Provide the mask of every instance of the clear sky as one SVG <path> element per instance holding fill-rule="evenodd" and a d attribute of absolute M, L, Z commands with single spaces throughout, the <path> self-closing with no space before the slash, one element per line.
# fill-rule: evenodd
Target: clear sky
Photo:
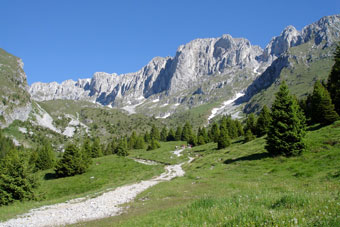
<path fill-rule="evenodd" d="M 299 30 L 325 16 L 340 13 L 340 0 L 287 0 L 283 1 L 255 0 L 244 1 L 212 0 L 68 0 L 0 0 L 0 47 L 13 54 L 23 59 L 29 84 L 37 81 L 48 82 L 55 81 L 60 82 L 67 79 L 90 78 L 93 73 L 98 71 L 118 74 L 137 71 L 149 62 L 154 56 L 174 56 L 178 46 L 197 38 L 219 37 L 223 34 L 229 34 L 235 37 L 243 37 L 249 39 L 252 44 L 265 47 L 272 37 L 278 35 L 287 25 L 293 25 Z"/>

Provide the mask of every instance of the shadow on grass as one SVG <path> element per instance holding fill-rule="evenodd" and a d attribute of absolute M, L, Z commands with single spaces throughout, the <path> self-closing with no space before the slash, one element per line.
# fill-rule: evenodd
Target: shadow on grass
<path fill-rule="evenodd" d="M 235 162 L 243 161 L 247 161 L 260 160 L 268 157 L 272 157 L 269 153 L 265 152 L 261 153 L 258 153 L 245 156 L 234 159 L 228 159 L 224 161 L 224 164 L 231 164 Z"/>
<path fill-rule="evenodd" d="M 55 173 L 46 173 L 44 177 L 44 180 L 50 180 L 57 179 L 57 177 Z"/>
<path fill-rule="evenodd" d="M 320 124 L 317 124 L 313 125 L 307 128 L 307 131 L 314 131 L 318 130 L 323 127 L 324 127 L 324 126 Z"/>

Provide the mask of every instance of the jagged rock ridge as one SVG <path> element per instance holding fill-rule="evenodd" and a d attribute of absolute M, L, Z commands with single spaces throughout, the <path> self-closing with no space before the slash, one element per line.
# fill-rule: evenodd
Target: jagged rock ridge
<path fill-rule="evenodd" d="M 179 47 L 174 57 L 157 57 L 151 60 L 147 65 L 137 72 L 120 75 L 101 72 L 95 73 L 91 79 L 81 79 L 77 81 L 68 80 L 60 84 L 56 83 L 34 83 L 30 88 L 31 97 L 37 101 L 60 99 L 87 100 L 105 105 L 123 107 L 129 105 L 136 105 L 142 103 L 151 96 L 158 100 L 173 98 L 179 103 L 183 101 L 182 97 L 195 93 L 194 91 L 199 90 L 201 95 L 206 97 L 198 103 L 209 102 L 217 89 L 225 89 L 226 85 L 234 90 L 229 93 L 234 94 L 243 90 L 247 91 L 246 95 L 250 97 L 260 89 L 273 81 L 272 71 L 279 73 L 283 67 L 287 67 L 289 63 L 285 58 L 285 54 L 289 48 L 303 44 L 313 40 L 315 45 L 325 47 L 330 46 L 340 38 L 340 15 L 324 17 L 318 21 L 298 31 L 292 26 L 286 27 L 279 36 L 273 38 L 263 51 L 259 46 L 252 46 L 248 40 L 243 38 L 234 38 L 229 35 L 224 35 L 219 38 L 197 39 Z M 201 85 L 208 81 L 209 87 L 204 90 Z M 219 79 L 213 80 L 217 75 Z M 227 95 L 222 92 L 222 97 Z"/>

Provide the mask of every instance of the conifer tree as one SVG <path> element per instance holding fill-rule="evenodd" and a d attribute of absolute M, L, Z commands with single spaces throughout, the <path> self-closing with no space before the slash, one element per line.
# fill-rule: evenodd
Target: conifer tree
<path fill-rule="evenodd" d="M 242 125 L 240 121 L 236 119 L 235 121 L 236 129 L 237 127 L 238 136 L 243 136 L 244 134 L 243 126 Z"/>
<path fill-rule="evenodd" d="M 229 115 L 226 120 L 226 122 L 228 133 L 230 137 L 230 138 L 234 138 L 238 137 L 238 129 L 235 122 L 230 115 Z"/>
<path fill-rule="evenodd" d="M 134 149 L 143 149 L 145 148 L 145 144 L 144 139 L 142 136 L 139 136 L 139 138 L 138 136 L 135 144 Z"/>
<path fill-rule="evenodd" d="M 115 153 L 116 154 L 119 156 L 127 156 L 128 154 L 128 150 L 127 152 L 128 148 L 127 141 L 126 137 L 124 137 L 120 139 L 118 143 L 118 147 L 117 145 Z"/>
<path fill-rule="evenodd" d="M 340 42 L 336 49 L 334 56 L 335 63 L 332 68 L 331 72 L 328 78 L 327 84 L 327 88 L 330 94 L 332 101 L 332 102 L 335 106 L 335 110 L 340 116 Z"/>
<path fill-rule="evenodd" d="M 84 157 L 82 153 L 79 149 L 78 147 L 73 144 L 69 144 L 65 149 L 65 151 L 62 157 L 58 162 L 55 168 L 56 175 L 59 177 L 63 177 L 72 176 L 79 174 L 81 174 L 85 172 L 89 166 L 89 165 L 84 159 Z"/>
<path fill-rule="evenodd" d="M 272 106 L 271 113 L 272 120 L 268 131 L 268 135 L 266 139 L 267 144 L 266 148 L 269 153 L 273 155 L 284 155 L 288 156 L 301 154 L 305 147 L 303 140 L 305 133 L 305 121 L 304 116 L 297 102 L 289 93 L 288 87 L 284 81 L 280 87 L 279 91 L 275 96 L 275 100 Z"/>
<path fill-rule="evenodd" d="M 217 143 L 218 147 L 218 149 L 223 149 L 227 147 L 231 144 L 230 138 L 228 134 L 228 131 L 226 129 L 222 128 L 220 131 Z"/>
<path fill-rule="evenodd" d="M 115 154 L 116 149 L 117 145 L 114 138 L 113 140 L 112 138 L 111 142 L 108 143 L 105 151 L 105 155 L 108 155 Z"/>
<path fill-rule="evenodd" d="M 92 164 L 92 147 L 90 139 L 87 136 L 84 141 L 81 148 L 81 152 L 83 157 L 83 159 L 87 166 L 91 166 L 89 165 Z"/>
<path fill-rule="evenodd" d="M 145 132 L 144 139 L 145 142 L 148 143 L 151 141 L 151 137 L 149 133 L 147 132 Z"/>
<path fill-rule="evenodd" d="M 175 139 L 176 141 L 180 141 L 182 136 L 182 129 L 179 125 L 176 130 Z"/>
<path fill-rule="evenodd" d="M 308 111 L 311 118 L 311 123 L 320 123 L 324 125 L 330 124 L 337 120 L 339 116 L 338 115 L 334 109 L 334 106 L 330 97 L 329 93 L 325 87 L 318 81 L 316 81 L 314 85 L 314 89 L 312 95 L 308 97 L 308 102 L 309 109 Z"/>
<path fill-rule="evenodd" d="M 191 139 L 193 135 L 191 124 L 190 126 L 189 122 L 186 122 L 183 128 L 182 133 L 181 140 L 183 141 L 187 141 L 188 143 L 190 139 Z"/>
<path fill-rule="evenodd" d="M 94 158 L 101 157 L 103 155 L 102 148 L 100 143 L 100 139 L 98 137 L 94 139 L 92 146 L 91 157 Z"/>
<path fill-rule="evenodd" d="M 248 129 L 251 130 L 252 134 L 255 134 L 256 132 L 256 122 L 255 115 L 252 113 L 248 115 L 246 121 L 245 127 L 244 130 L 247 131 Z"/>
<path fill-rule="evenodd" d="M 168 133 L 167 140 L 168 141 L 175 141 L 176 140 L 176 136 L 174 131 L 171 127 Z"/>
<path fill-rule="evenodd" d="M 151 129 L 150 134 L 151 139 L 160 140 L 160 134 L 158 128 L 153 124 Z"/>
<path fill-rule="evenodd" d="M 151 138 L 151 141 L 147 149 L 149 152 L 149 150 L 153 150 L 159 148 L 160 148 L 160 143 L 159 145 L 158 141 L 153 138 L 152 140 Z"/>
<path fill-rule="evenodd" d="M 0 161 L 0 206 L 9 204 L 15 201 L 31 200 L 37 198 L 36 195 L 35 190 L 38 186 L 38 182 L 36 176 L 32 173 L 33 167 L 29 163 L 23 152 L 16 149 L 13 149 L 8 151 L 4 157 Z"/>
<path fill-rule="evenodd" d="M 271 116 L 269 108 L 265 105 L 264 105 L 259 115 L 256 125 L 256 135 L 259 137 L 266 135 L 268 133 L 269 127 L 271 120 Z"/>
<path fill-rule="evenodd" d="M 37 170 L 45 170 L 54 167 L 56 159 L 55 156 L 53 149 L 50 143 L 49 143 L 45 141 L 42 146 L 39 147 L 36 152 L 37 152 L 37 158 L 35 162 L 35 166 Z"/>
<path fill-rule="evenodd" d="M 220 132 L 220 130 L 217 124 L 218 123 L 214 123 L 212 126 L 212 127 L 210 131 L 210 140 L 216 143 L 217 143 L 219 138 Z"/>
<path fill-rule="evenodd" d="M 248 129 L 245 134 L 245 137 L 244 142 L 246 143 L 251 141 L 255 139 L 255 137 L 252 133 L 250 129 Z"/>
<path fill-rule="evenodd" d="M 133 149 L 135 145 L 137 138 L 136 132 L 134 131 L 133 131 L 128 141 L 128 147 L 129 149 Z"/>
<path fill-rule="evenodd" d="M 166 127 L 164 126 L 162 129 L 160 136 L 160 141 L 164 141 L 163 142 L 167 141 L 168 132 Z"/>

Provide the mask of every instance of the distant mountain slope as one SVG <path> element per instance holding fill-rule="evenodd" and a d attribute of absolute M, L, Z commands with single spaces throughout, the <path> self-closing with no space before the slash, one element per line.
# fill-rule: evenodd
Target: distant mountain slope
<path fill-rule="evenodd" d="M 17 119 L 25 121 L 28 117 L 31 110 L 31 106 L 30 95 L 28 92 L 29 87 L 26 80 L 26 76 L 23 70 L 23 64 L 22 60 L 8 53 L 4 50 L 0 48 L 0 113 L 0 127 L 5 127 Z"/>
<path fill-rule="evenodd" d="M 180 112 L 207 103 L 221 103 L 234 97 L 236 93 L 247 92 L 243 100 L 248 101 L 251 97 L 267 88 L 286 70 L 303 70 L 304 80 L 299 82 L 310 84 L 316 78 L 310 78 L 307 72 L 318 64 L 324 69 L 322 75 L 329 70 L 331 63 L 331 54 L 335 43 L 340 40 L 340 15 L 324 17 L 315 23 L 307 26 L 301 31 L 297 31 L 293 26 L 289 26 L 278 36 L 273 38 L 263 51 L 259 46 L 252 46 L 248 40 L 243 38 L 234 38 L 229 35 L 224 35 L 219 38 L 197 39 L 179 47 L 174 57 L 157 57 L 151 60 L 147 65 L 137 72 L 120 75 L 104 73 L 95 73 L 92 78 L 75 81 L 69 80 L 62 83 L 35 83 L 29 88 L 32 98 L 39 101 L 60 99 L 85 100 L 99 103 L 103 105 L 125 109 L 129 113 L 141 113 L 153 116 L 165 118 L 176 112 Z M 255 106 L 262 106 L 254 100 L 244 109 L 248 112 L 256 109 Z M 327 61 L 326 66 L 318 60 Z M 291 77 L 296 76 L 293 71 Z"/>

